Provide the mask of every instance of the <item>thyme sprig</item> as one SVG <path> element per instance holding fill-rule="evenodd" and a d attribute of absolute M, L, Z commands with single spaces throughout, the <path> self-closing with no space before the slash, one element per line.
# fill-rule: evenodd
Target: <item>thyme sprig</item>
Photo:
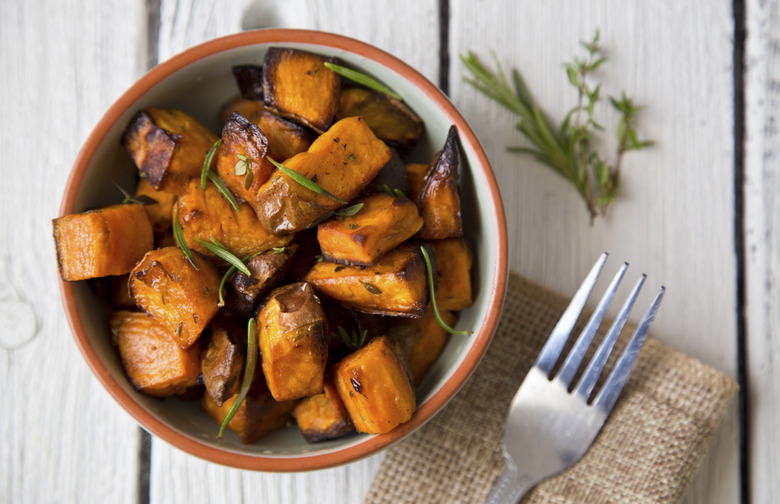
<path fill-rule="evenodd" d="M 246 362 L 242 382 L 237 396 L 230 408 L 220 427 L 216 440 L 221 440 L 225 430 L 231 420 L 238 410 L 240 406 L 246 398 L 254 378 L 259 353 L 258 348 L 258 332 L 255 317 L 249 319 L 247 330 L 247 345 Z"/>
<path fill-rule="evenodd" d="M 371 77 L 368 76 L 360 72 L 329 62 L 325 62 L 323 66 L 346 78 L 364 86 L 392 97 L 399 101 L 403 101 L 401 96 Z"/>
<path fill-rule="evenodd" d="M 480 92 L 520 117 L 516 126 L 533 147 L 513 147 L 509 151 L 529 154 L 571 182 L 575 187 L 585 202 L 592 224 L 599 214 L 604 215 L 620 194 L 621 161 L 625 152 L 651 146 L 654 142 L 639 139 L 636 124 L 636 116 L 643 107 L 636 106 L 624 91 L 619 99 L 610 96 L 610 104 L 620 115 L 617 127 L 618 146 L 614 162 L 610 165 L 595 148 L 595 132 L 605 130 L 594 118 L 595 105 L 601 100 L 601 84 L 591 85 L 591 76 L 606 60 L 599 43 L 599 31 L 591 41 L 581 43 L 586 52 L 585 59 L 577 58 L 563 65 L 569 81 L 577 90 L 578 97 L 576 105 L 569 111 L 560 125 L 554 125 L 543 111 L 533 101 L 523 78 L 517 69 L 512 70 L 511 83 L 496 57 L 497 71 L 490 71 L 472 51 L 460 58 L 471 75 L 464 79 Z"/>
<path fill-rule="evenodd" d="M 266 157 L 273 165 L 297 183 L 318 194 L 326 196 L 343 205 L 349 204 L 348 202 L 332 194 L 321 187 L 316 182 L 276 161 L 269 157 Z"/>
<path fill-rule="evenodd" d="M 438 324 L 449 333 L 457 335 L 467 335 L 471 334 L 471 331 L 459 331 L 452 328 L 443 320 L 439 312 L 437 305 L 435 294 L 432 264 L 426 246 L 422 245 L 420 248 L 426 265 L 428 277 L 428 283 L 430 291 L 430 298 L 431 306 L 433 310 L 435 318 Z"/>
<path fill-rule="evenodd" d="M 346 346 L 352 350 L 357 350 L 361 348 L 365 343 L 368 331 L 369 330 L 364 330 L 361 332 L 358 330 L 353 329 L 351 333 L 348 333 L 340 324 L 337 327 L 342 340 Z"/>

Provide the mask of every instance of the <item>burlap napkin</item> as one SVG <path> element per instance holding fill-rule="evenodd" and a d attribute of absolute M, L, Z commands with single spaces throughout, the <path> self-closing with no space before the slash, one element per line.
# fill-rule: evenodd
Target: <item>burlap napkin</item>
<path fill-rule="evenodd" d="M 592 447 L 582 460 L 569 470 L 540 484 L 525 497 L 524 503 L 659 503 L 678 502 L 682 497 L 706 451 L 729 401 L 737 391 L 736 383 L 725 375 L 654 340 L 649 338 L 612 414 Z M 511 399 L 569 300 L 512 273 L 500 324 L 491 346 L 472 377 L 446 408 L 410 437 L 389 450 L 366 496 L 365 503 L 483 503 L 503 464 L 500 449 L 504 422 Z"/>

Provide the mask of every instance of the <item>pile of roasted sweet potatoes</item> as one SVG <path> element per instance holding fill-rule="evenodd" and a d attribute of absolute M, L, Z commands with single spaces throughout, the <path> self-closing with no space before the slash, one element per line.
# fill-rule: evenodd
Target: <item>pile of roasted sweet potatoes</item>
<path fill-rule="evenodd" d="M 245 399 L 227 426 L 248 444 L 294 419 L 309 442 L 335 438 L 351 432 L 385 433 L 411 418 L 416 406 L 414 390 L 443 349 L 460 310 L 472 304 L 470 250 L 463 238 L 458 174 L 459 152 L 457 131 L 452 127 L 440 152 L 428 163 L 406 163 L 404 159 L 424 130 L 423 121 L 398 98 L 347 81 L 324 64 L 336 60 L 284 47 L 269 49 L 261 66 L 238 66 L 233 69 L 241 94 L 223 105 L 221 138 L 181 110 L 150 108 L 139 111 L 127 126 L 121 141 L 141 175 L 134 195 L 123 203 L 57 218 L 52 222 L 60 273 L 65 281 L 87 280 L 111 305 L 110 330 L 130 382 L 140 392 L 159 397 L 201 398 L 205 411 L 221 424 L 236 400 L 249 352 L 259 353 L 257 369 Z M 256 320 L 258 345 L 247 348 L 247 320 Z M 214 247 L 238 257 L 250 273 L 238 271 Z M 430 297 L 435 288 L 436 314 Z M 433 286 L 429 285 L 428 267 L 432 269 Z M 312 183 L 303 185 L 298 174 Z"/>

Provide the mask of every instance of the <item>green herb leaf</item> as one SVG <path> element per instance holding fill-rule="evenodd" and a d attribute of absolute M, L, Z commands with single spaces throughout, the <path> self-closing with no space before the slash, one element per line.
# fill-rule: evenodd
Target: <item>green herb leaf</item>
<path fill-rule="evenodd" d="M 346 331 L 340 324 L 337 328 L 342 340 L 346 346 L 352 350 L 357 350 L 362 347 L 365 343 L 368 331 L 369 330 L 363 330 L 362 333 L 358 330 L 353 330 L 351 334 Z"/>
<path fill-rule="evenodd" d="M 244 155 L 240 154 L 236 156 L 240 159 L 236 164 L 234 170 L 234 174 L 237 176 L 244 176 L 247 172 L 251 170 L 252 163 L 251 159 Z"/>
<path fill-rule="evenodd" d="M 229 203 L 235 212 L 239 211 L 238 203 L 230 191 L 226 186 L 224 182 L 217 174 L 210 170 L 207 172 L 207 176 L 223 196 Z"/>
<path fill-rule="evenodd" d="M 329 211 L 324 214 L 310 223 L 307 227 L 307 229 L 309 229 L 315 227 L 326 220 L 333 216 L 335 212 L 333 211 Z"/>
<path fill-rule="evenodd" d="M 218 307 L 224 307 L 225 303 L 223 296 L 223 292 L 224 286 L 228 279 L 237 271 L 236 267 L 231 265 L 230 267 L 221 278 L 218 290 Z"/>
<path fill-rule="evenodd" d="M 131 194 L 116 183 L 112 181 L 115 186 L 122 193 L 124 197 L 122 204 L 134 204 L 147 205 L 159 203 L 156 200 L 147 195 L 143 195 L 135 196 Z"/>
<path fill-rule="evenodd" d="M 340 209 L 335 211 L 335 215 L 342 217 L 351 217 L 357 214 L 363 207 L 365 203 L 359 203 L 354 205 Z"/>
<path fill-rule="evenodd" d="M 392 197 L 395 197 L 394 191 L 386 184 L 385 185 L 384 183 L 383 188 L 388 195 Z"/>
<path fill-rule="evenodd" d="M 242 382 L 237 396 L 220 427 L 217 439 L 221 440 L 225 430 L 231 420 L 238 410 L 240 406 L 246 398 L 254 378 L 259 354 L 258 345 L 258 334 L 256 322 L 253 316 L 248 322 L 247 333 L 247 345 L 246 362 Z"/>
<path fill-rule="evenodd" d="M 459 331 L 455 330 L 445 323 L 438 310 L 435 295 L 433 273 L 430 257 L 424 245 L 420 247 L 427 269 L 429 289 L 430 289 L 430 296 L 431 304 L 437 323 L 449 333 L 457 335 L 467 335 L 471 334 L 471 331 Z"/>
<path fill-rule="evenodd" d="M 364 74 L 348 68 L 329 62 L 325 62 L 324 64 L 327 68 L 340 75 L 359 84 L 392 97 L 402 102 L 402 97 L 374 79 Z"/>
<path fill-rule="evenodd" d="M 213 144 L 205 156 L 202 168 L 200 180 L 202 190 L 205 189 L 209 172 L 211 167 L 214 156 L 217 150 L 222 144 L 222 139 L 220 138 Z"/>
<path fill-rule="evenodd" d="M 365 288 L 366 290 L 372 294 L 377 295 L 382 294 L 382 291 L 378 287 L 373 284 L 367 282 L 361 281 L 361 283 Z"/>
<path fill-rule="evenodd" d="M 277 255 L 282 253 L 285 252 L 286 248 L 287 247 L 276 247 L 271 250 L 273 251 L 272 253 L 273 255 Z"/>
<path fill-rule="evenodd" d="M 197 237 L 196 241 L 202 245 L 217 256 L 234 266 L 240 271 L 248 276 L 251 276 L 251 272 L 241 259 L 237 257 L 229 251 L 220 243 L 216 240 L 212 238 L 210 243 Z"/>
<path fill-rule="evenodd" d="M 178 207 L 174 205 L 174 212 L 172 222 L 172 232 L 176 243 L 192 266 L 198 271 L 198 268 L 194 261 L 193 255 L 184 237 L 182 228 L 178 218 Z"/>
<path fill-rule="evenodd" d="M 330 193 L 319 186 L 316 182 L 293 170 L 277 162 L 269 157 L 266 157 L 273 165 L 297 183 L 318 194 L 321 194 L 330 198 L 342 204 L 348 204 L 348 202 Z"/>

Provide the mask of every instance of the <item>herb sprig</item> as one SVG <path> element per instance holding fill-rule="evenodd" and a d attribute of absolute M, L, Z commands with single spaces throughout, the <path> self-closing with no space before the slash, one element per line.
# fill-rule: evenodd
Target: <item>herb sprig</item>
<path fill-rule="evenodd" d="M 521 75 L 517 69 L 512 70 L 511 83 L 496 57 L 496 72 L 489 70 L 472 51 L 460 58 L 471 75 L 464 79 L 480 92 L 520 117 L 516 127 L 534 147 L 513 147 L 509 151 L 529 154 L 571 182 L 584 200 L 591 219 L 591 225 L 599 214 L 604 215 L 620 194 L 621 161 L 625 152 L 642 149 L 654 145 L 652 141 L 640 140 L 636 128 L 636 116 L 643 107 L 636 106 L 624 91 L 619 99 L 610 96 L 610 104 L 620 115 L 617 127 L 618 146 L 614 162 L 610 165 L 595 148 L 595 132 L 605 130 L 594 118 L 595 105 L 601 100 L 601 85 L 592 85 L 589 78 L 606 60 L 599 43 L 599 31 L 591 41 L 581 43 L 587 54 L 584 59 L 574 58 L 573 62 L 563 63 L 569 82 L 577 89 L 578 97 L 576 105 L 569 111 L 560 125 L 552 124 L 547 115 L 535 104 Z"/>
<path fill-rule="evenodd" d="M 195 240 L 211 252 L 235 267 L 240 271 L 248 276 L 251 276 L 251 272 L 241 259 L 240 259 L 229 251 L 226 247 L 217 240 L 213 238 L 208 242 L 199 238 Z"/>
<path fill-rule="evenodd" d="M 452 328 L 443 320 L 438 309 L 435 294 L 432 263 L 426 247 L 424 245 L 420 247 L 426 265 L 428 277 L 428 283 L 430 291 L 430 298 L 431 306 L 433 310 L 435 318 L 438 324 L 449 333 L 457 335 L 467 335 L 471 334 L 471 331 L 459 331 Z"/>
<path fill-rule="evenodd" d="M 174 212 L 172 220 L 172 231 L 176 244 L 181 250 L 185 257 L 195 269 L 197 272 L 198 268 L 196 264 L 195 264 L 193 255 L 184 237 L 182 228 L 178 218 L 178 207 L 174 205 Z"/>
<path fill-rule="evenodd" d="M 368 331 L 369 330 L 364 330 L 361 332 L 358 330 L 353 329 L 351 333 L 348 333 L 340 324 L 337 327 L 342 340 L 346 346 L 352 350 L 357 350 L 361 348 L 365 343 Z"/>
<path fill-rule="evenodd" d="M 238 410 L 241 404 L 246 398 L 254 378 L 259 353 L 258 348 L 258 331 L 254 317 L 249 320 L 247 328 L 247 346 L 246 363 L 243 377 L 239 392 L 222 423 L 217 436 L 217 440 L 221 440 L 225 430 L 231 420 Z"/>
<path fill-rule="evenodd" d="M 132 204 L 149 205 L 158 203 L 158 201 L 151 197 L 147 195 L 132 195 L 118 184 L 112 181 L 119 191 L 123 194 L 124 198 L 121 204 Z"/>
<path fill-rule="evenodd" d="M 392 97 L 399 101 L 403 101 L 401 96 L 374 79 L 360 72 L 329 62 L 325 62 L 323 66 L 346 78 L 364 86 Z"/>
<path fill-rule="evenodd" d="M 216 152 L 222 143 L 222 138 L 216 140 L 207 153 L 204 159 L 201 172 L 200 181 L 201 185 L 201 189 L 205 189 L 209 172 Z"/>

